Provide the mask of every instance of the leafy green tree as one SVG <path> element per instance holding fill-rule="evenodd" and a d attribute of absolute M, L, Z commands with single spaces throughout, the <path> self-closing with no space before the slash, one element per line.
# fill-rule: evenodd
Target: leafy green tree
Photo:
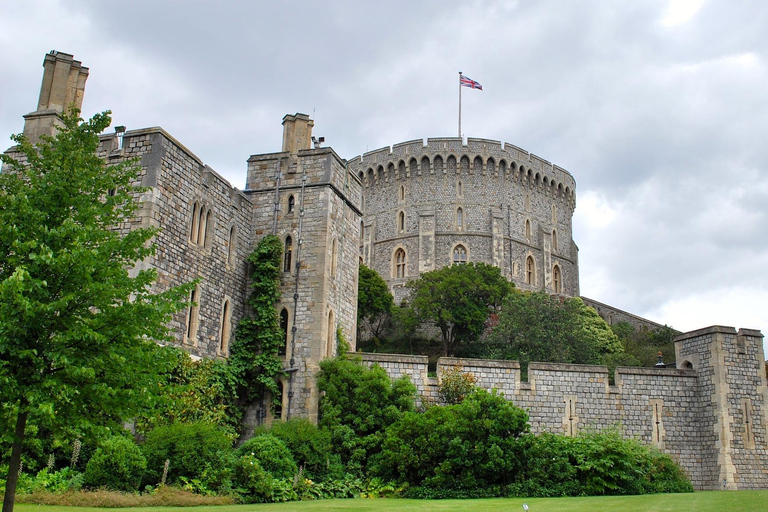
<path fill-rule="evenodd" d="M 134 418 L 138 433 L 145 433 L 157 426 L 178 422 L 189 423 L 201 421 L 210 423 L 228 431 L 231 438 L 236 440 L 241 418 L 241 409 L 235 406 L 236 398 L 234 394 L 238 382 L 227 362 L 215 359 L 203 359 L 194 361 L 187 352 L 175 347 L 166 347 L 173 355 L 175 362 L 166 381 L 159 382 L 159 397 L 158 402 L 150 414 Z"/>
<path fill-rule="evenodd" d="M 381 336 L 391 318 L 394 305 L 394 299 L 382 277 L 374 270 L 361 263 L 359 269 L 357 315 L 358 327 L 358 339 L 367 332 L 376 340 Z"/>
<path fill-rule="evenodd" d="M 636 328 L 627 322 L 619 322 L 610 326 L 622 343 L 625 352 L 633 357 L 639 366 L 654 367 L 658 361 L 658 353 L 662 351 L 662 356 L 665 363 L 669 364 L 673 362 L 675 357 L 674 338 L 680 333 L 669 326 L 664 326 L 652 329 L 642 328 Z"/>
<path fill-rule="evenodd" d="M 443 345 L 443 355 L 447 356 L 454 355 L 459 347 L 478 338 L 482 333 L 489 315 L 500 308 L 504 300 L 512 291 L 513 285 L 502 276 L 499 268 L 481 263 L 471 263 L 463 265 L 453 265 L 425 273 L 418 279 L 407 284 L 410 289 L 410 306 L 422 322 L 431 322 L 440 329 Z"/>
<path fill-rule="evenodd" d="M 501 309 L 498 324 L 488 338 L 490 349 L 494 356 L 519 360 L 525 367 L 531 361 L 572 363 L 581 364 L 602 364 L 606 362 L 606 357 L 624 351 L 620 341 L 610 328 L 593 309 L 585 305 L 581 299 L 551 296 L 543 292 L 524 292 L 514 291 Z"/>
<path fill-rule="evenodd" d="M 8 170 L 0 175 L 0 401 L 12 405 L 12 423 L 2 429 L 13 433 L 3 512 L 13 510 L 22 445 L 29 416 L 34 413 L 54 427 L 114 424 L 135 414 L 152 401 L 152 390 L 169 362 L 153 341 L 169 339 L 168 323 L 173 313 L 183 308 L 190 287 L 175 288 L 157 295 L 150 290 L 156 277 L 155 270 L 133 270 L 135 263 L 154 254 L 155 246 L 149 242 L 158 231 L 153 228 L 138 228 L 125 233 L 114 228 L 129 222 L 135 215 L 138 167 L 135 161 L 109 165 L 96 156 L 100 134 L 111 122 L 108 111 L 83 122 L 75 111 L 62 117 L 63 125 L 55 138 L 47 137 L 33 147 L 22 135 L 14 136 L 17 152 L 1 155 Z"/>
<path fill-rule="evenodd" d="M 370 457 L 379 452 L 386 427 L 399 419 L 404 412 L 413 411 L 416 389 L 407 376 L 392 381 L 383 369 L 377 365 L 369 368 L 358 359 L 354 360 L 340 357 L 321 361 L 318 379 L 318 387 L 323 394 L 320 403 L 320 413 L 319 426 L 331 432 L 333 448 L 350 471 L 359 473 L 366 469 Z"/>

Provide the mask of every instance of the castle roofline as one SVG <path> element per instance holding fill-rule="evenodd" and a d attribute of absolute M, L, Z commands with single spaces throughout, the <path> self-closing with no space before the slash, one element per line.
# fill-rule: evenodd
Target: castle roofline
<path fill-rule="evenodd" d="M 368 160 L 374 160 L 379 157 L 393 156 L 397 153 L 403 153 L 399 156 L 404 157 L 412 151 L 416 154 L 425 150 L 449 154 L 478 153 L 490 153 L 494 151 L 508 153 L 511 158 L 535 163 L 542 168 L 549 168 L 567 175 L 573 180 L 573 175 L 566 169 L 515 145 L 506 142 L 482 138 L 436 137 L 437 138 L 415 139 L 386 146 L 357 155 L 348 160 L 354 163 L 362 163 Z"/>
<path fill-rule="evenodd" d="M 184 153 L 198 164 L 200 168 L 209 173 L 219 181 L 233 191 L 239 194 L 244 200 L 251 201 L 239 188 L 234 186 L 225 178 L 214 169 L 205 163 L 196 155 L 177 139 L 160 126 L 150 127 L 128 130 L 124 134 L 124 139 L 128 139 L 139 136 L 157 134 L 164 138 Z M 100 142 L 104 142 L 108 141 L 116 136 L 116 132 L 104 134 L 99 135 Z"/>
<path fill-rule="evenodd" d="M 347 163 L 347 160 L 339 156 L 332 147 L 324 147 L 320 148 L 317 148 L 301 150 L 296 153 L 299 156 L 318 156 L 328 154 L 332 156 L 337 162 L 343 166 Z M 252 154 L 247 160 L 248 163 L 281 158 L 288 159 L 291 155 L 289 151 L 282 151 L 281 152 L 277 152 L 257 154 Z"/>

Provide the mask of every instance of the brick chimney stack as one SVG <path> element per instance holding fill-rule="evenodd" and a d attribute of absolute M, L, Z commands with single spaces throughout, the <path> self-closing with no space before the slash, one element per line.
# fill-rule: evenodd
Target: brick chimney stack
<path fill-rule="evenodd" d="M 81 109 L 85 86 L 88 75 L 88 68 L 83 66 L 80 61 L 74 60 L 73 55 L 56 51 L 52 51 L 44 57 L 43 65 L 44 71 L 37 110 L 24 116 L 25 120 L 24 134 L 33 143 L 37 142 L 41 135 L 55 135 L 57 127 L 62 125 L 60 116 L 72 106 Z"/>

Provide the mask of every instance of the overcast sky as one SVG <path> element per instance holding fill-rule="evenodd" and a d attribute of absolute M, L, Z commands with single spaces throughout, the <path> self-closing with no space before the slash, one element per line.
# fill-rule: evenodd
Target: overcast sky
<path fill-rule="evenodd" d="M 0 137 L 10 146 L 9 135 L 23 130 L 22 116 L 36 108 L 45 53 L 53 49 L 70 53 L 90 68 L 82 114 L 111 109 L 114 123 L 136 128 L 160 125 L 237 187 L 244 188 L 248 155 L 281 150 L 281 117 L 299 111 L 315 117 L 315 132 L 345 158 L 406 140 L 457 135 L 457 71 L 483 83 L 483 92 L 463 89 L 463 135 L 510 142 L 571 171 L 578 184 L 573 236 L 580 249 L 581 294 L 684 331 L 716 324 L 768 330 L 768 143 L 768 3 L 758 0 L 538 1 L 377 1 L 316 2 L 90 1 L 0 0 Z"/>

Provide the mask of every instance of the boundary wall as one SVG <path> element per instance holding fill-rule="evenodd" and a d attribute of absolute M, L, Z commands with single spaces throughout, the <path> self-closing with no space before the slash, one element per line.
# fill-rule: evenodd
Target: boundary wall
<path fill-rule="evenodd" d="M 530 362 L 527 381 L 522 380 L 520 364 L 516 361 L 440 358 L 437 365 L 437 378 L 427 376 L 427 356 L 408 356 L 385 354 L 361 354 L 367 365 L 379 364 L 393 379 L 407 375 L 416 385 L 421 402 L 437 403 L 440 376 L 446 369 L 457 366 L 474 375 L 480 388 L 500 390 L 510 401 L 529 412 L 531 431 L 536 434 L 547 431 L 573 436 L 583 429 L 604 429 L 618 426 L 626 437 L 633 437 L 670 455 L 685 469 L 696 489 L 745 489 L 768 488 L 768 446 L 766 442 L 768 393 L 766 385 L 765 364 L 762 358 L 762 334 L 758 331 L 717 326 L 680 335 L 676 340 L 676 351 L 684 366 L 677 369 L 622 367 L 616 368 L 614 384 L 610 384 L 608 367 L 600 366 Z"/>

